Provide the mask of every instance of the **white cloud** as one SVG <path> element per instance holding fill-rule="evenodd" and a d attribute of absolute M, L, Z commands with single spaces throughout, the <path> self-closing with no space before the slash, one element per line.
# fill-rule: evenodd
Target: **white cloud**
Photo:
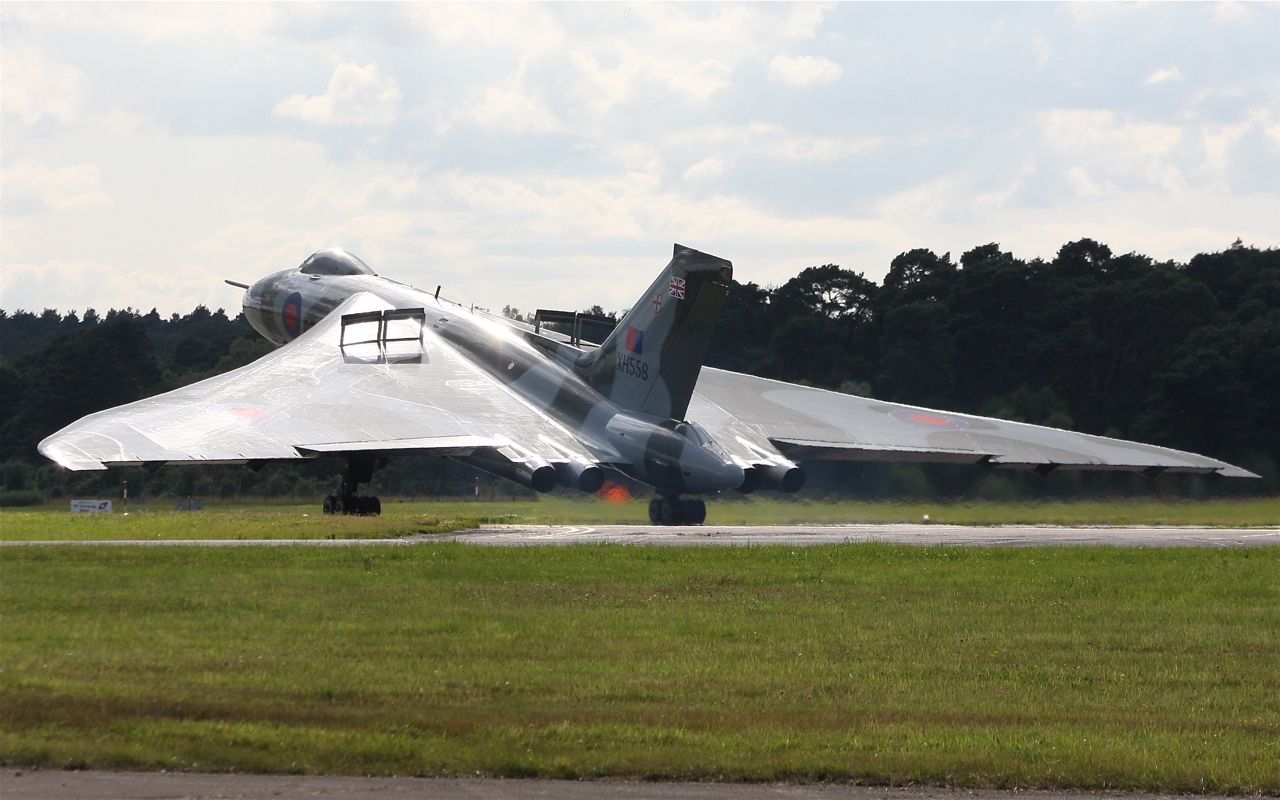
<path fill-rule="evenodd" d="M 289 7 L 262 3 L 180 3 L 166 6 L 161 14 L 157 6 L 149 3 L 106 3 L 96 9 L 106 18 L 102 22 L 115 25 L 132 35 L 147 41 L 157 41 L 190 38 L 229 38 L 242 41 L 259 39 L 277 22 L 279 15 Z"/>
<path fill-rule="evenodd" d="M 1036 162 L 1032 159 L 1026 159 L 1018 171 L 1008 182 L 1001 186 L 976 195 L 973 202 L 975 207 L 998 208 L 1003 208 L 1009 206 L 1023 188 L 1029 178 L 1036 174 L 1038 168 Z"/>
<path fill-rule="evenodd" d="M 100 171 L 94 165 L 78 165 L 54 167 L 27 161 L 2 169 L 0 180 L 4 188 L 3 196 L 5 208 L 21 210 L 40 208 L 57 210 L 107 205 L 112 200 L 103 187 Z"/>
<path fill-rule="evenodd" d="M 694 103 L 705 102 L 729 86 L 735 70 L 744 63 L 756 61 L 760 52 L 774 52 L 798 41 L 813 39 L 821 25 L 831 4 L 797 4 L 711 5 L 642 3 L 630 6 L 593 6 L 594 17 L 605 31 L 624 29 L 627 35 L 585 33 L 568 39 L 564 49 L 577 72 L 578 81 L 567 87 L 582 106 L 599 113 L 630 101 L 663 92 Z"/>
<path fill-rule="evenodd" d="M 484 127 L 520 133 L 544 133 L 558 131 L 563 125 L 540 99 L 529 93 L 514 89 L 490 87 L 485 89 L 483 99 L 466 112 L 466 116 Z"/>
<path fill-rule="evenodd" d="M 48 31 L 91 31 L 95 37 L 107 38 L 117 34 L 146 43 L 188 38 L 206 41 L 216 38 L 240 41 L 256 41 L 263 37 L 285 13 L 301 15 L 306 13 L 306 7 L 298 4 L 236 3 L 166 3 L 141 2 L 133 3 L 6 3 L 5 16 L 19 24 Z"/>
<path fill-rule="evenodd" d="M 877 137 L 825 137 L 796 135 L 781 126 L 767 123 L 753 123 L 739 126 L 709 126 L 682 131 L 668 138 L 672 144 L 739 154 L 751 154 L 792 161 L 809 162 L 825 162 L 873 152 L 883 146 L 883 140 Z"/>
<path fill-rule="evenodd" d="M 954 175 L 945 175 L 927 181 L 915 186 L 887 195 L 877 203 L 877 212 L 883 218 L 896 221 L 900 223 L 919 222 L 926 220 L 935 220 L 954 208 L 958 197 L 963 195 L 959 177 Z"/>
<path fill-rule="evenodd" d="M 0 103 L 5 115 L 14 117 L 26 124 L 34 124 L 47 117 L 64 124 L 72 122 L 79 116 L 83 90 L 83 75 L 78 69 L 49 59 L 33 49 L 6 45 L 0 51 Z"/>
<path fill-rule="evenodd" d="M 1083 166 L 1074 166 L 1066 171 L 1065 176 L 1067 183 L 1073 190 L 1078 198 L 1086 200 L 1093 200 L 1107 193 L 1107 188 L 1101 186 L 1092 178 Z"/>
<path fill-rule="evenodd" d="M 1053 254 L 1064 242 L 1085 235 L 1160 258 L 1181 258 L 1235 239 L 1273 244 L 1277 183 L 1268 179 L 1280 140 L 1271 98 L 1280 73 L 1262 54 L 1263 6 L 1245 9 L 1258 23 L 1214 26 L 1224 6 L 1103 5 L 1080 14 L 1076 6 L 1032 6 L 1012 16 L 1001 7 L 954 15 L 927 7 L 754 4 L 270 6 L 10 4 L 4 8 L 3 214 L 0 219 L 6 306 L 132 305 L 186 311 L 196 303 L 234 305 L 238 293 L 220 283 L 294 266 L 319 246 L 348 246 L 382 273 L 485 305 L 629 305 L 677 240 L 733 259 L 743 280 L 782 281 L 807 264 L 837 262 L 878 279 L 895 253 L 920 245 L 954 253 L 993 239 L 1027 257 Z M 180 61 L 194 81 L 156 81 L 149 67 Z M 1188 92 L 1178 105 L 1160 101 L 1147 76 Z M 1213 43 L 1194 37 L 1213 26 Z"/>
<path fill-rule="evenodd" d="M 826 58 L 811 56 L 794 56 L 780 53 L 769 62 L 769 74 L 772 79 L 781 83 L 801 88 L 834 82 L 840 78 L 843 71 L 839 65 Z"/>
<path fill-rule="evenodd" d="M 1252 123 L 1248 121 L 1230 125 L 1211 126 L 1207 125 L 1203 128 L 1201 134 L 1207 165 L 1213 169 L 1222 169 L 1227 165 L 1229 150 L 1252 128 Z"/>
<path fill-rule="evenodd" d="M 1177 66 L 1170 67 L 1158 68 L 1149 74 L 1144 81 L 1144 85 L 1156 85 L 1171 81 L 1180 81 L 1184 77 L 1182 72 Z"/>
<path fill-rule="evenodd" d="M 275 109 L 276 116 L 321 124 L 338 125 L 385 125 L 395 120 L 401 98 L 401 93 L 394 78 L 380 76 L 377 66 L 372 63 L 362 66 L 351 63 L 341 63 L 335 67 L 324 94 L 316 96 L 293 95 L 280 102 Z"/>
<path fill-rule="evenodd" d="M 692 165 L 685 170 L 682 177 L 687 181 L 699 181 L 715 179 L 723 175 L 727 167 L 726 161 L 722 158 L 713 156 L 702 160 Z"/>
<path fill-rule="evenodd" d="M 702 103 L 729 85 L 732 67 L 716 58 L 691 58 L 684 54 L 667 55 L 650 49 L 642 49 L 620 40 L 577 47 L 569 54 L 581 84 L 573 89 L 578 101 L 598 114 L 628 102 L 656 87 L 660 92 L 677 94 L 680 99 Z"/>
<path fill-rule="evenodd" d="M 650 67 L 652 74 L 671 89 L 684 95 L 689 99 L 700 102 L 705 100 L 728 85 L 731 68 L 721 61 L 714 59 L 705 59 L 696 61 L 672 60 L 656 62 Z"/>
<path fill-rule="evenodd" d="M 239 311 L 229 295 L 226 302 L 210 298 L 209 287 L 222 283 L 219 275 L 191 264 L 171 265 L 168 270 L 158 271 L 142 267 L 122 268 L 98 261 L 53 259 L 39 262 L 7 262 L 0 278 L 0 303 L 9 308 L 41 309 L 48 307 L 67 309 L 95 308 L 101 313 L 110 308 L 148 310 L 159 300 L 159 306 L 187 311 L 200 304 L 216 307 L 229 307 L 233 314 Z"/>
<path fill-rule="evenodd" d="M 476 3 L 416 3 L 406 7 L 405 12 L 413 25 L 435 41 L 451 45 L 460 45 L 472 50 L 490 49 L 516 54 L 517 58 L 559 51 L 569 42 L 569 36 L 561 21 L 548 11 L 548 7 L 536 4 Z"/>
<path fill-rule="evenodd" d="M 1277 150 L 1280 150 L 1280 123 L 1264 127 L 1264 131 L 1271 143 Z"/>
<path fill-rule="evenodd" d="M 1183 170 L 1178 162 L 1178 151 L 1184 137 L 1182 129 L 1174 125 L 1126 120 L 1111 110 L 1073 110 L 1046 111 L 1038 115 L 1042 136 L 1048 148 L 1067 159 L 1071 169 L 1078 169 L 1090 178 L 1087 183 L 1078 179 L 1072 181 L 1076 188 L 1102 191 L 1106 187 L 1117 187 L 1121 182 L 1134 180 L 1171 191 L 1185 186 Z"/>
<path fill-rule="evenodd" d="M 1252 19 L 1251 9 L 1247 7 L 1252 4 L 1233 0 L 1223 0 L 1212 4 L 1216 21 L 1223 23 L 1233 23 L 1245 19 Z"/>

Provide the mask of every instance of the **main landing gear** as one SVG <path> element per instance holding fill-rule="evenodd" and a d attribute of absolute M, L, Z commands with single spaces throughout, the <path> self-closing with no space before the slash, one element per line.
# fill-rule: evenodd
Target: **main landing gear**
<path fill-rule="evenodd" d="M 706 509 L 705 502 L 701 500 L 683 499 L 673 495 L 654 498 L 649 505 L 649 515 L 651 523 L 657 525 L 693 525 L 702 524 L 706 517 Z"/>
<path fill-rule="evenodd" d="M 351 458 L 343 475 L 338 494 L 329 496 L 324 500 L 323 509 L 324 514 L 366 515 L 371 516 L 380 515 L 381 507 L 379 498 L 375 496 L 361 496 L 357 494 L 358 484 L 369 482 L 375 469 L 381 465 L 373 458 Z"/>

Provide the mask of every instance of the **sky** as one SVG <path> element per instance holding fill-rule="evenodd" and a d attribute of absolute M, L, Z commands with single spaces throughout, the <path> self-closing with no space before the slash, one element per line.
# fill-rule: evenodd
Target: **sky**
<path fill-rule="evenodd" d="M 669 259 L 673 241 L 731 259 L 738 280 L 777 285 L 808 266 L 835 263 L 879 282 L 896 254 L 919 246 L 954 255 L 992 241 L 1024 258 L 1051 258 L 1064 243 L 1086 237 L 1165 261 L 1225 249 L 1236 239 L 1264 248 L 1280 242 L 1280 3 L 473 4 L 4 4 L 0 16 L 0 308 L 189 311 L 198 304 L 237 310 L 240 296 L 223 278 L 247 282 L 299 263 L 315 249 L 344 246 L 390 277 L 488 308 L 628 308 Z"/>

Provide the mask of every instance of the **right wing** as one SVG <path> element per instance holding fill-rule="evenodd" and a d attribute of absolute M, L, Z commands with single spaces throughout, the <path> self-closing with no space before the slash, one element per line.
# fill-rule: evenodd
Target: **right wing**
<path fill-rule="evenodd" d="M 180 463 L 237 463 L 314 457 L 322 454 L 408 452 L 466 456 L 478 448 L 502 449 L 508 459 L 532 452 L 551 462 L 576 454 L 594 454 L 578 438 L 472 365 L 427 326 L 423 330 L 423 342 L 402 358 L 389 358 L 376 346 L 340 344 L 343 315 L 378 314 L 393 307 L 373 294 L 354 294 L 306 333 L 248 366 L 157 396 L 87 416 L 40 442 L 39 452 L 70 470 Z"/>
<path fill-rule="evenodd" d="M 1034 469 L 1044 473 L 1056 468 L 1158 472 L 1214 473 L 1232 477 L 1259 477 L 1254 473 L 1212 458 L 1172 449 L 1034 425 L 897 404 L 704 367 L 687 418 L 703 427 L 732 455 L 756 463 L 776 455 L 800 459 L 988 463 L 1001 467 Z"/>

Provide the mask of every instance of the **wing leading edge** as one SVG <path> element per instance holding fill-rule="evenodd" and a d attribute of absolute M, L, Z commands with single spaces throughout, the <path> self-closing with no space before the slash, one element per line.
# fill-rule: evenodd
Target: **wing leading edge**
<path fill-rule="evenodd" d="M 1232 477 L 1260 477 L 1249 471 L 1211 458 L 1172 449 L 1022 423 L 902 405 L 704 367 L 687 418 L 701 425 L 733 456 L 750 461 L 776 453 L 789 458 L 806 459 L 988 463 L 1001 467 L 1034 469 L 1043 472 L 1058 468 L 1216 474 Z"/>
<path fill-rule="evenodd" d="M 117 466 L 155 466 L 174 463 L 240 463 L 308 458 L 329 454 L 389 452 L 467 455 L 482 447 L 518 453 L 532 443 L 551 442 L 573 453 L 584 449 L 572 434 L 520 400 L 456 352 L 453 347 L 425 327 L 421 347 L 395 361 L 377 350 L 341 345 L 343 315 L 385 311 L 393 306 L 369 293 L 354 294 L 307 333 L 247 366 L 161 395 L 89 415 L 41 441 L 38 451 L 58 464 L 74 470 L 94 470 Z"/>

